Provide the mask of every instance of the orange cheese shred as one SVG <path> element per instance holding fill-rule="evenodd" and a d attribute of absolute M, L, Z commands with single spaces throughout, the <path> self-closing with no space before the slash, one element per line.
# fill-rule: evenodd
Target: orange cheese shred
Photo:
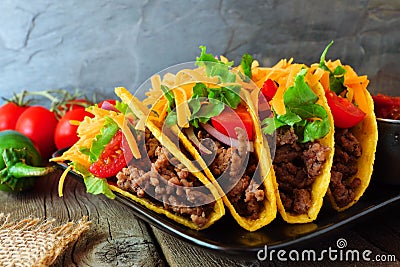
<path fill-rule="evenodd" d="M 367 96 L 366 95 L 367 87 L 369 83 L 367 76 L 358 76 L 351 66 L 345 65 L 346 66 L 342 66 L 345 68 L 346 72 L 344 76 L 344 85 L 348 88 L 349 88 L 353 89 L 354 93 L 354 100 L 355 102 L 361 110 L 368 114 L 372 112 L 371 108 L 368 104 Z"/>
<path fill-rule="evenodd" d="M 168 105 L 167 100 L 164 96 L 162 96 L 154 103 L 151 109 L 151 111 L 149 115 L 150 118 L 148 119 L 154 120 L 160 122 L 164 121 L 166 117 L 168 109 Z"/>
<path fill-rule="evenodd" d="M 181 127 L 185 128 L 189 127 L 189 119 L 191 115 L 191 112 L 188 103 L 188 101 L 191 96 L 189 97 L 184 87 L 179 86 L 177 87 L 172 89 L 173 94 L 174 92 L 175 99 L 177 118 L 177 122 L 179 127 Z"/>
<path fill-rule="evenodd" d="M 63 187 L 65 180 L 65 179 L 69 172 L 73 167 L 72 165 L 69 165 L 64 171 L 61 176 L 58 184 L 58 193 L 59 197 L 62 197 L 63 195 Z"/>

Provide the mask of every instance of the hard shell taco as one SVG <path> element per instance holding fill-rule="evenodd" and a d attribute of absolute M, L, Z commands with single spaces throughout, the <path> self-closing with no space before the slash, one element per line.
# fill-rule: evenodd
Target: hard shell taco
<path fill-rule="evenodd" d="M 68 171 L 72 169 L 83 177 L 88 192 L 95 194 L 104 194 L 110 198 L 114 198 L 116 193 L 128 198 L 146 207 L 151 210 L 164 215 L 181 224 L 193 229 L 199 230 L 207 228 L 223 216 L 225 212 L 224 206 L 217 190 L 199 170 L 190 162 L 181 157 L 182 152 L 161 133 L 159 129 L 151 124 L 143 125 L 142 122 L 147 110 L 124 88 L 116 88 L 116 94 L 124 100 L 114 105 L 108 102 L 103 107 L 93 106 L 86 109 L 95 116 L 92 118 L 86 117 L 79 125 L 77 132 L 80 139 L 60 156 L 51 160 L 58 162 L 68 162 L 69 166 L 64 173 L 60 181 L 60 195 L 62 195 L 62 184 Z"/>
<path fill-rule="evenodd" d="M 263 131 L 266 136 L 276 134 L 276 148 L 273 163 L 274 182 L 278 209 L 283 219 L 289 223 L 306 223 L 315 220 L 323 204 L 323 200 L 328 188 L 330 179 L 330 170 L 332 165 L 334 148 L 334 130 L 333 119 L 324 95 L 324 90 L 312 71 L 306 66 L 302 64 L 294 64 L 292 59 L 288 61 L 284 59 L 271 68 L 260 67 L 255 62 L 252 67 L 252 78 L 260 90 L 254 94 L 265 97 L 265 101 L 269 102 L 274 114 L 270 117 L 265 117 L 259 107 L 259 114 L 263 124 Z"/>
<path fill-rule="evenodd" d="M 310 67 L 320 75 L 318 79 L 324 88 L 326 97 L 331 111 L 333 115 L 335 126 L 335 154 L 333 164 L 331 171 L 331 178 L 328 195 L 333 207 L 337 210 L 342 211 L 354 205 L 364 193 L 368 186 L 372 175 L 378 136 L 377 122 L 375 117 L 373 100 L 367 89 L 369 81 L 367 76 L 358 76 L 351 66 L 341 64 L 340 60 L 332 61 L 325 61 L 325 57 L 329 48 L 333 43 L 332 41 L 327 47 L 323 53 L 319 64 L 314 64 Z"/>
<path fill-rule="evenodd" d="M 149 120 L 159 127 L 178 137 L 180 144 L 187 149 L 191 155 L 187 155 L 218 189 L 226 206 L 239 225 L 250 231 L 254 231 L 270 223 L 276 216 L 277 211 L 275 194 L 270 170 L 271 162 L 268 150 L 263 138 L 259 121 L 250 97 L 251 81 L 242 73 L 230 68 L 233 63 L 222 57 L 220 61 L 211 54 L 206 54 L 206 47 L 201 47 L 202 52 L 196 63 L 182 69 L 175 74 L 167 73 L 162 77 L 157 75 L 152 78 L 152 88 L 148 93 L 144 103 L 151 106 Z"/>

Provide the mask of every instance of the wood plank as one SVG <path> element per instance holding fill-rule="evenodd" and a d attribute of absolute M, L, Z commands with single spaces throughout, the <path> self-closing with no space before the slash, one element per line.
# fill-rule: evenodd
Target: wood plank
<path fill-rule="evenodd" d="M 166 259 L 166 260 L 170 266 L 200 266 L 204 267 L 225 266 L 260 266 L 256 259 L 246 259 L 244 260 L 216 254 L 204 249 L 198 248 L 180 240 L 156 228 L 152 227 L 152 229 L 156 238 L 160 244 Z"/>
<path fill-rule="evenodd" d="M 322 261 L 280 261 L 275 256 L 273 261 L 258 261 L 256 253 L 252 255 L 235 256 L 217 253 L 201 248 L 193 246 L 153 227 L 154 234 L 160 245 L 167 261 L 172 266 L 269 266 L 294 266 L 298 267 L 307 266 L 321 266 L 322 262 L 326 266 L 354 266 L 360 264 L 363 266 L 376 266 L 378 262 L 374 259 L 376 255 L 386 258 L 396 256 L 395 261 L 385 262 L 390 266 L 400 266 L 399 258 L 400 244 L 400 233 L 399 233 L 400 217 L 396 213 L 399 207 L 394 207 L 382 213 L 379 213 L 365 221 L 354 224 L 351 228 L 345 228 L 319 239 L 314 240 L 303 244 L 302 246 L 284 249 L 288 254 L 292 249 L 301 252 L 305 250 L 312 250 L 316 252 L 317 258 L 322 257 Z M 355 251 L 357 250 L 360 256 L 358 261 L 356 255 L 352 261 L 352 255 L 348 254 L 349 261 L 345 261 L 347 251 Z M 361 253 L 366 250 L 370 250 L 371 254 L 367 255 L 372 261 L 363 261 Z M 331 254 L 333 259 L 336 254 L 336 259 L 332 261 L 327 253 L 321 251 L 330 249 L 338 251 Z M 337 243 L 340 240 L 345 240 L 346 246 L 340 249 Z"/>
<path fill-rule="evenodd" d="M 0 212 L 10 213 L 13 220 L 18 220 L 30 216 L 37 218 L 55 218 L 57 223 L 62 224 L 72 220 L 76 221 L 86 215 L 92 223 L 90 230 L 66 251 L 64 255 L 57 260 L 53 266 L 163 266 L 163 258 L 157 250 L 157 246 L 152 239 L 146 224 L 136 218 L 131 210 L 117 201 L 111 200 L 103 196 L 96 196 L 86 193 L 83 183 L 77 181 L 69 176 L 67 177 L 64 188 L 64 197 L 58 197 L 57 189 L 60 172 L 50 176 L 40 178 L 32 191 L 18 194 L 8 193 L 0 191 L 0 201 L 2 205 Z"/>

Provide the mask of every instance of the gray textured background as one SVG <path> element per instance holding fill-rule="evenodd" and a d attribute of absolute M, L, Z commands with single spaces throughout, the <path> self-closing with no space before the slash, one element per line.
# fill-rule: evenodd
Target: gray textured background
<path fill-rule="evenodd" d="M 336 41 L 328 54 L 328 58 L 341 58 L 344 63 L 352 65 L 358 73 L 369 75 L 371 82 L 370 91 L 400 95 L 400 0 L 356 0 L 352 1 L 302 0 L 266 0 L 228 1 L 172 0 L 124 1 L 91 0 L 49 1 L 0 0 L 0 95 L 6 97 L 23 89 L 34 90 L 61 88 L 79 88 L 89 93 L 96 92 L 99 98 L 114 97 L 113 90 L 114 86 L 125 86 L 133 91 L 152 74 L 174 64 L 194 60 L 199 53 L 199 45 L 206 45 L 209 51 L 215 54 L 223 54 L 238 62 L 243 52 L 249 52 L 264 64 L 271 65 L 280 59 L 293 57 L 298 62 L 310 63 L 318 61 L 322 51 L 330 40 Z"/>

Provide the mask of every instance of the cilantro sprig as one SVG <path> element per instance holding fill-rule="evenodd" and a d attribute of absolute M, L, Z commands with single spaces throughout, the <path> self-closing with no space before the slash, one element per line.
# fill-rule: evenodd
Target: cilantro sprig
<path fill-rule="evenodd" d="M 318 101 L 318 97 L 307 84 L 304 79 L 308 69 L 303 69 L 296 75 L 294 85 L 288 88 L 284 94 L 284 102 L 286 109 L 286 113 L 282 115 L 274 114 L 274 118 L 267 118 L 262 121 L 263 131 L 266 134 L 272 134 L 277 129 L 283 126 L 287 125 L 294 128 L 296 133 L 301 141 L 303 143 L 324 137 L 330 130 L 330 125 L 327 112 L 324 107 L 315 103 Z"/>
<path fill-rule="evenodd" d="M 217 116 L 223 111 L 226 105 L 234 109 L 241 103 L 240 90 L 240 85 L 233 85 L 209 87 L 203 83 L 199 82 L 194 85 L 192 97 L 189 99 L 188 104 L 191 111 L 191 116 L 189 120 L 190 124 L 196 127 L 199 127 L 199 123 L 207 123 L 212 117 Z M 219 60 L 212 54 L 207 52 L 205 46 L 200 46 L 201 52 L 200 56 L 196 58 L 196 65 L 200 67 L 205 67 L 205 72 L 208 77 L 218 77 L 218 83 L 235 83 L 237 76 L 230 68 L 234 63 L 233 61 L 225 63 Z M 177 118 L 176 112 L 174 111 L 175 105 L 175 101 L 174 96 L 167 86 L 163 85 L 161 88 L 168 102 L 168 114 L 166 120 L 166 125 L 168 126 L 176 124 Z"/>
<path fill-rule="evenodd" d="M 252 73 L 251 66 L 253 62 L 253 57 L 249 54 L 246 53 L 242 56 L 241 67 L 246 78 L 245 79 L 245 80 L 253 78 L 252 77 Z"/>
<path fill-rule="evenodd" d="M 337 94 L 339 94 L 347 88 L 344 85 L 344 75 L 346 71 L 342 66 L 338 66 L 334 69 L 333 73 L 325 63 L 325 58 L 327 53 L 329 49 L 333 44 L 332 40 L 325 49 L 322 54 L 320 58 L 320 60 L 319 67 L 329 72 L 329 74 L 330 90 L 336 93 Z"/>

